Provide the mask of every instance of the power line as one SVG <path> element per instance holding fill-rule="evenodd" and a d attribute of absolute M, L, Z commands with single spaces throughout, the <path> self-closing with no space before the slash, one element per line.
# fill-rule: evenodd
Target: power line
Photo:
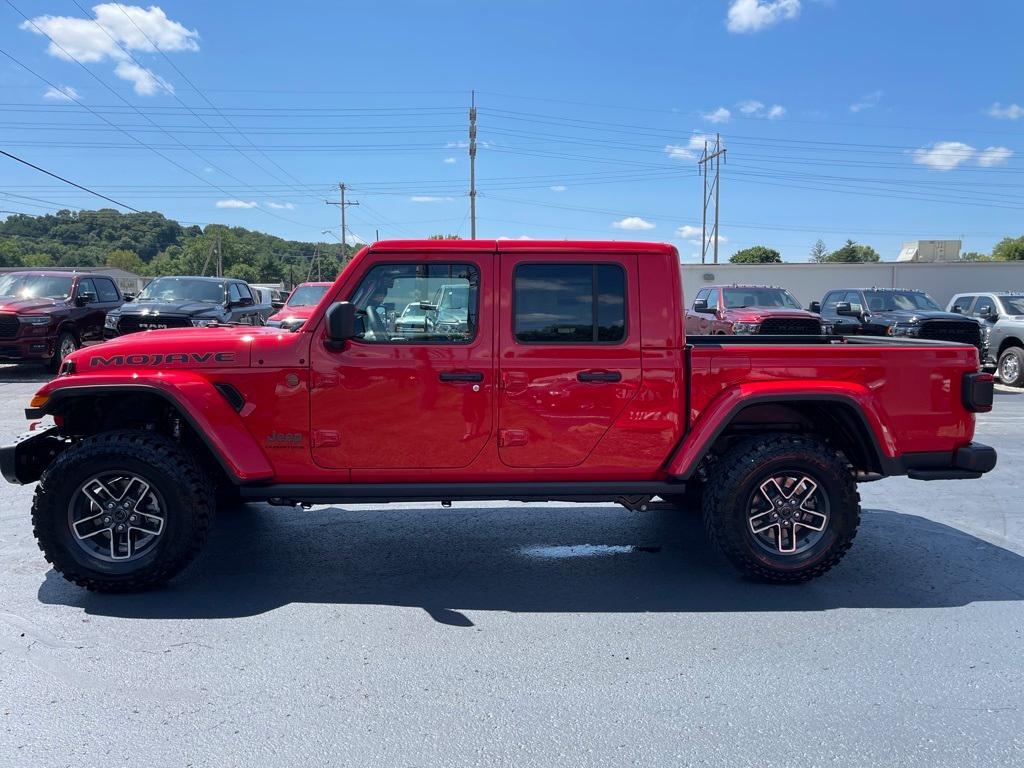
<path fill-rule="evenodd" d="M 4 150 L 0 150 L 0 154 L 67 184 L 133 212 L 138 213 L 143 212 L 96 191 L 65 178 Z"/>

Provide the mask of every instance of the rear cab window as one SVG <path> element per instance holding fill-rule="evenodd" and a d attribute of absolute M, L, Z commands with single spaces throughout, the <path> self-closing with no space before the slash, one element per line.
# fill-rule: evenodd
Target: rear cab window
<path fill-rule="evenodd" d="M 617 344 L 626 340 L 626 274 L 622 265 L 615 263 L 575 263 L 524 263 L 516 266 L 513 277 L 513 335 L 516 342 L 530 344 Z"/>

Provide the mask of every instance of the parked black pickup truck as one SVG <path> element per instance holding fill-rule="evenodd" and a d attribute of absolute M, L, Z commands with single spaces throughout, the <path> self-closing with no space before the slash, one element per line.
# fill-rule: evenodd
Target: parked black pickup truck
<path fill-rule="evenodd" d="M 982 337 L 978 323 L 961 315 L 943 311 L 925 292 L 905 289 L 841 289 L 828 291 L 818 308 L 824 324 L 833 334 L 907 337 L 967 343 L 981 349 Z"/>

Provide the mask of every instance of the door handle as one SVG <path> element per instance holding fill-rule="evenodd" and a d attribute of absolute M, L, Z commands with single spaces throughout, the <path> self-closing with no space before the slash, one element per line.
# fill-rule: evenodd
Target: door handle
<path fill-rule="evenodd" d="M 621 372 L 617 371 L 582 371 L 577 374 L 577 380 L 581 382 L 620 382 L 622 378 Z"/>
<path fill-rule="evenodd" d="M 481 372 L 442 372 L 438 375 L 441 382 L 463 382 L 478 383 L 484 381 L 484 374 Z"/>

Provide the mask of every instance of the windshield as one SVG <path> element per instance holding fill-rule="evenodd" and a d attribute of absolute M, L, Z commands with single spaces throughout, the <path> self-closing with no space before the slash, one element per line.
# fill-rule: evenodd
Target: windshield
<path fill-rule="evenodd" d="M 73 281 L 72 277 L 14 274 L 8 274 L 0 278 L 0 296 L 19 299 L 44 298 L 60 300 L 68 298 L 71 292 Z"/>
<path fill-rule="evenodd" d="M 752 307 L 759 307 L 797 309 L 801 308 L 799 304 L 787 290 L 776 288 L 725 288 L 724 293 L 725 308 L 730 309 Z"/>
<path fill-rule="evenodd" d="M 926 310 L 941 311 L 937 304 L 925 293 L 906 291 L 895 291 L 879 292 L 867 291 L 866 295 L 869 311 L 920 310 Z"/>
<path fill-rule="evenodd" d="M 170 303 L 191 301 L 214 304 L 222 304 L 225 300 L 225 284 L 220 282 L 174 277 L 167 277 L 154 280 L 148 284 L 138 296 L 136 301 L 141 302 L 149 301 Z"/>
<path fill-rule="evenodd" d="M 416 303 L 407 304 L 401 315 L 402 318 L 420 318 L 426 315 L 426 311 Z"/>
<path fill-rule="evenodd" d="M 287 302 L 286 306 L 290 307 L 307 306 L 313 306 L 319 303 L 327 291 L 328 286 L 299 285 L 292 293 Z"/>
<path fill-rule="evenodd" d="M 1012 295 L 999 297 L 1006 314 L 1015 315 L 1024 315 L 1024 295 Z"/>

